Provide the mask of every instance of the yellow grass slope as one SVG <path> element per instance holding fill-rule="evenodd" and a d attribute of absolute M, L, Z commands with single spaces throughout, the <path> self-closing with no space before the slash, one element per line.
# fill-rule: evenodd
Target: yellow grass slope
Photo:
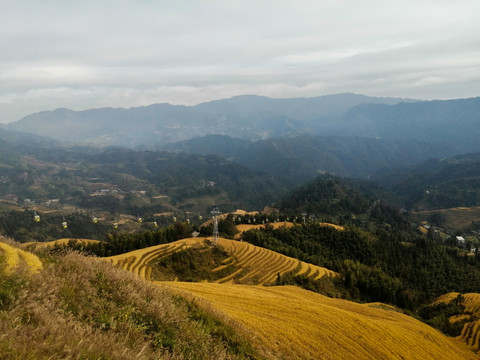
<path fill-rule="evenodd" d="M 204 283 L 162 282 L 158 286 L 168 286 L 194 295 L 194 297 L 206 299 L 213 307 L 223 312 L 241 324 L 242 328 L 257 339 L 257 346 L 266 347 L 272 358 L 299 359 L 337 359 L 341 360 L 386 359 L 433 359 L 438 360 L 479 359 L 458 341 L 449 338 L 432 328 L 411 317 L 396 312 L 381 309 L 364 304 L 359 304 L 343 300 L 329 298 L 322 295 L 291 286 L 271 287 L 225 284 Z"/>
<path fill-rule="evenodd" d="M 235 271 L 231 274 L 216 281 L 221 283 L 268 284 L 274 282 L 278 276 L 290 272 L 296 275 L 304 275 L 316 280 L 324 276 L 335 277 L 339 274 L 325 268 L 302 262 L 296 259 L 285 256 L 278 253 L 243 242 L 223 238 L 219 238 L 218 243 L 230 256 L 221 266 L 212 270 L 214 273 L 228 266 L 234 266 Z M 117 266 L 133 272 L 146 279 L 151 281 L 152 268 L 153 264 L 177 251 L 192 247 L 204 246 L 205 238 L 189 238 L 170 243 L 133 251 L 128 253 L 105 258 Z"/>
<path fill-rule="evenodd" d="M 465 301 L 465 314 L 453 316 L 448 320 L 451 322 L 465 321 L 465 324 L 458 339 L 464 342 L 476 352 L 480 354 L 480 294 L 476 293 L 463 294 Z M 457 297 L 460 294 L 456 292 L 452 292 L 439 297 L 436 301 L 436 303 L 443 302 L 448 303 Z"/>
<path fill-rule="evenodd" d="M 4 259 L 5 267 L 5 271 L 12 272 L 18 269 L 26 269 L 31 272 L 35 272 L 41 269 L 43 265 L 40 259 L 35 255 L 31 253 L 17 248 L 0 241 L 0 255 Z"/>

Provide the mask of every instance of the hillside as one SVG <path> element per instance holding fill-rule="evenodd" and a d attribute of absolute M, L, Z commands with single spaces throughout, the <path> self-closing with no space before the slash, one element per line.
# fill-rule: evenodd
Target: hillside
<path fill-rule="evenodd" d="M 390 226 L 406 226 L 406 220 L 401 217 L 397 208 L 401 203 L 394 193 L 370 181 L 344 178 L 330 175 L 323 175 L 295 189 L 276 203 L 280 211 L 285 214 L 298 214 L 305 213 L 310 217 L 314 217 L 342 224 L 349 223 L 359 226 L 370 223 L 376 226 L 386 223 Z"/>
<path fill-rule="evenodd" d="M 214 204 L 226 211 L 242 208 L 252 209 L 264 207 L 289 190 L 288 185 L 278 178 L 263 172 L 258 172 L 216 156 L 187 155 L 156 151 L 137 151 L 122 149 L 87 149 L 58 144 L 44 144 L 42 139 L 29 142 L 31 136 L 7 131 L 13 135 L 0 138 L 0 155 L 0 232 L 19 241 L 49 241 L 65 237 L 101 239 L 107 231 L 112 231 L 116 222 L 123 231 L 145 230 L 153 228 L 155 223 L 165 226 L 172 223 L 173 216 L 183 221 L 196 219 L 209 213 Z M 42 220 L 37 223 L 33 221 L 36 212 Z M 139 216 L 145 220 L 143 224 L 136 223 Z M 61 224 L 65 221 L 69 227 L 64 230 Z M 99 221 L 93 224 L 92 217 L 98 217 Z"/>
<path fill-rule="evenodd" d="M 480 294 L 474 293 L 460 294 L 456 292 L 452 292 L 439 297 L 431 306 L 432 312 L 436 315 L 435 311 L 439 312 L 442 316 L 441 310 L 445 311 L 446 318 L 441 319 L 440 321 L 448 322 L 449 327 L 459 334 L 453 334 L 454 335 L 458 335 L 457 339 L 464 342 L 478 354 L 480 354 Z M 449 306 L 454 309 L 454 310 L 449 313 L 446 312 Z M 437 316 L 437 324 L 438 322 L 438 314 Z"/>
<path fill-rule="evenodd" d="M 120 360 L 139 359 L 264 359 L 251 345 L 248 334 L 241 334 L 232 327 L 231 320 L 210 309 L 204 309 L 166 289 L 161 289 L 111 265 L 104 261 L 75 254 L 58 255 L 48 258 L 47 265 L 36 274 L 28 275 L 19 272 L 9 273 L 5 271 L 3 257 L 0 249 L 0 354 L 1 359 L 116 359 Z"/>
<path fill-rule="evenodd" d="M 22 248 L 26 249 L 30 251 L 36 251 L 50 249 L 58 247 L 71 247 L 82 246 L 90 244 L 96 244 L 100 242 L 98 240 L 88 239 L 61 238 L 57 240 L 46 242 L 30 242 L 22 243 Z"/>
<path fill-rule="evenodd" d="M 177 143 L 164 145 L 162 149 L 169 151 L 181 152 L 193 154 L 215 154 L 255 170 L 267 172 L 273 175 L 281 177 L 296 185 L 304 183 L 325 172 L 347 177 L 366 178 L 374 174 L 381 169 L 386 168 L 405 167 L 432 158 L 444 158 L 457 153 L 454 147 L 443 144 L 435 144 L 423 141 L 413 140 L 391 140 L 375 138 L 361 137 L 299 135 L 294 137 L 253 141 L 218 135 L 210 135 L 200 138 L 196 138 Z"/>
<path fill-rule="evenodd" d="M 472 153 L 445 159 L 432 159 L 404 169 L 387 170 L 374 176 L 373 181 L 388 187 L 400 197 L 408 208 L 421 210 L 476 206 L 480 206 L 480 153 Z"/>
<path fill-rule="evenodd" d="M 30 132 L 64 141 L 71 141 L 104 145 L 116 145 L 133 147 L 143 145 L 153 145 L 179 141 L 211 134 L 221 134 L 248 139 L 262 139 L 274 137 L 297 135 L 305 132 L 319 123 L 330 124 L 355 105 L 366 103 L 396 104 L 407 99 L 377 98 L 353 94 L 338 94 L 311 98 L 275 99 L 250 95 L 208 102 L 193 106 L 175 106 L 167 104 L 156 104 L 144 107 L 126 109 L 116 108 L 109 108 L 74 111 L 66 109 L 59 109 L 32 114 L 18 121 L 7 125 L 7 129 Z"/>
<path fill-rule="evenodd" d="M 387 310 L 378 305 L 358 304 L 343 300 L 329 298 L 325 296 L 290 286 L 270 287 L 203 283 L 161 282 L 161 288 L 176 288 L 193 296 L 208 301 L 204 306 L 212 306 L 230 316 L 256 338 L 255 343 L 266 347 L 271 354 L 268 358 L 305 359 L 352 359 L 356 360 L 369 359 L 443 359 L 447 360 L 462 359 L 477 359 L 474 354 L 462 348 L 460 344 L 419 321 L 390 309 Z"/>
<path fill-rule="evenodd" d="M 146 282 L 134 275 L 114 267 L 107 261 L 72 253 L 49 255 L 45 267 L 32 274 L 13 272 L 5 269 L 5 254 L 0 249 L 0 330 L 2 334 L 0 346 L 3 359 L 38 358 L 61 359 L 71 357 L 121 359 L 279 359 L 369 359 L 373 358 L 394 359 L 401 357 L 408 359 L 476 359 L 475 355 L 457 341 L 448 338 L 432 328 L 383 304 L 359 304 L 331 298 L 290 286 L 259 286 L 218 283 Z M 8 252 L 15 248 L 13 243 L 8 246 Z M 185 243 L 192 243 L 196 239 L 186 239 Z"/>

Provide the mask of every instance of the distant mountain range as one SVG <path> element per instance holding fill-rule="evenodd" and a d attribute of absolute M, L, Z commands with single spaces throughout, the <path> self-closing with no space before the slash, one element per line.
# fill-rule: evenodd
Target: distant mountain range
<path fill-rule="evenodd" d="M 252 140 L 292 136 L 304 133 L 312 133 L 337 131 L 337 121 L 351 109 L 360 104 L 377 104 L 392 105 L 411 100 L 394 98 L 380 98 L 346 93 L 342 94 L 308 98 L 276 99 L 252 95 L 236 97 L 204 103 L 194 106 L 176 106 L 168 104 L 156 104 L 144 107 L 125 109 L 104 108 L 79 111 L 60 109 L 32 114 L 5 127 L 11 130 L 24 131 L 60 140 L 103 145 L 117 145 L 131 147 L 162 144 L 180 141 L 212 134 L 219 134 Z"/>
<path fill-rule="evenodd" d="M 450 144 L 456 147 L 462 153 L 480 151 L 480 97 L 475 98 L 439 101 L 400 103 L 395 105 L 375 104 L 363 104 L 352 108 L 336 123 L 336 134 L 347 136 L 356 136 L 379 137 L 393 139 L 411 139 Z"/>
<path fill-rule="evenodd" d="M 459 153 L 480 151 L 480 98 L 438 101 L 417 101 L 410 99 L 372 97 L 346 93 L 308 98 L 273 99 L 259 96 L 249 95 L 208 102 L 193 106 L 182 106 L 166 104 L 156 104 L 144 107 L 125 109 L 104 108 L 79 111 L 60 109 L 33 114 L 3 127 L 12 130 L 23 131 L 64 141 L 93 144 L 104 146 L 111 145 L 132 147 L 161 145 L 213 134 L 225 135 L 252 141 L 273 138 L 290 137 L 305 134 L 328 136 L 356 136 L 402 140 L 417 140 L 447 144 L 455 147 Z"/>

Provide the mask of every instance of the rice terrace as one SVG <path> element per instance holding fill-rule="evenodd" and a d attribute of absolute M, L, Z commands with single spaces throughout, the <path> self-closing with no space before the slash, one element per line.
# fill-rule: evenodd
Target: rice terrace
<path fill-rule="evenodd" d="M 474 359 L 479 358 L 469 349 L 478 350 L 478 323 L 467 324 L 461 336 L 455 339 L 447 337 L 436 330 L 393 307 L 377 303 L 360 304 L 345 300 L 329 297 L 292 286 L 264 286 L 274 284 L 277 277 L 287 273 L 304 276 L 313 280 L 325 278 L 336 279 L 340 274 L 241 241 L 219 238 L 217 245 L 205 238 L 198 237 L 185 239 L 96 260 L 67 255 L 62 266 L 71 271 L 72 281 L 81 267 L 91 267 L 96 274 L 92 284 L 96 284 L 106 271 L 110 264 L 132 273 L 136 280 L 155 284 L 160 291 L 178 295 L 195 305 L 222 319 L 242 338 L 248 339 L 254 352 L 253 358 L 284 359 L 443 359 Z M 204 251 L 216 248 L 224 249 L 225 257 L 209 271 L 217 273 L 230 266 L 230 274 L 210 282 L 155 281 L 156 266 L 164 259 L 193 249 Z M 10 271 L 24 263 L 35 272 L 43 271 L 41 262 L 35 255 L 0 241 L 0 257 L 5 260 L 5 270 Z M 465 310 L 473 320 L 478 312 L 478 294 L 465 294 L 467 306 Z M 458 294 L 449 294 L 437 301 L 450 301 Z M 66 247 L 72 241 L 62 240 Z M 73 261 L 70 265 L 64 262 L 69 258 Z M 122 276 L 113 271 L 110 276 Z M 96 265 L 99 261 L 105 265 Z"/>
<path fill-rule="evenodd" d="M 235 283 L 263 285 L 273 283 L 278 276 L 292 271 L 293 275 L 303 275 L 317 280 L 324 276 L 334 277 L 339 276 L 335 272 L 285 256 L 269 250 L 254 246 L 248 243 L 223 238 L 219 238 L 217 245 L 223 248 L 230 256 L 224 260 L 219 266 L 212 269 L 213 274 L 229 267 L 232 273 L 215 281 L 219 283 Z M 138 275 L 148 280 L 153 280 L 152 273 L 155 263 L 172 254 L 190 248 L 200 248 L 205 247 L 206 238 L 193 238 L 181 240 L 172 243 L 134 251 L 104 259 L 111 261 L 115 265 Z"/>

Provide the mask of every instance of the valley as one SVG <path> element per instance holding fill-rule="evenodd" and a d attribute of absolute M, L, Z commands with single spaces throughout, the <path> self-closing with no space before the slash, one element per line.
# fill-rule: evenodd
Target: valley
<path fill-rule="evenodd" d="M 88 358 L 126 358 L 245 359 L 398 359 L 473 359 L 479 356 L 477 296 L 480 292 L 480 191 L 479 154 L 475 152 L 474 132 L 461 146 L 442 136 L 440 109 L 462 118 L 466 129 L 472 126 L 477 113 L 477 100 L 429 102 L 345 95 L 323 98 L 279 100 L 257 97 L 240 97 L 189 107 L 158 105 L 136 109 L 95 109 L 78 113 L 65 109 L 33 115 L 0 130 L 0 297 L 0 327 L 6 335 L 0 340 L 0 352 L 14 358 L 68 358 L 74 352 Z M 401 116 L 411 116 L 419 108 L 438 129 L 420 137 L 397 131 L 405 137 L 385 136 Z M 36 351 L 20 346 L 24 334 L 33 334 Z M 123 118 L 115 133 L 106 133 L 116 119 Z M 143 125 L 130 123 L 130 115 L 143 116 Z M 70 134 L 62 125 L 76 123 L 76 130 Z M 35 135 L 16 131 L 28 127 Z"/>
<path fill-rule="evenodd" d="M 0 357 L 5 360 L 480 360 L 480 20 L 480 1 L 203 1 L 66 1 L 2 0 L 0 27 Z"/>

